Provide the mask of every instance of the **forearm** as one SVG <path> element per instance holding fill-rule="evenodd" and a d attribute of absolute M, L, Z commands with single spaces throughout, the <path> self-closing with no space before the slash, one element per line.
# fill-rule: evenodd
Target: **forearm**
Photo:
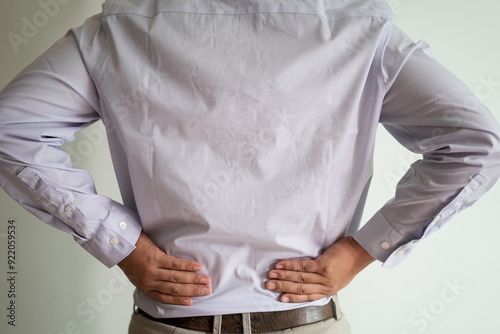
<path fill-rule="evenodd" d="M 389 267 L 397 265 L 418 245 L 419 241 L 442 227 L 458 212 L 470 206 L 495 184 L 500 175 L 500 128 L 496 120 L 473 94 L 466 85 L 433 58 L 424 43 L 414 43 L 395 28 L 392 38 L 405 40 L 401 43 L 389 42 L 387 55 L 404 58 L 387 60 L 388 85 L 381 112 L 380 121 L 394 138 L 410 151 L 423 155 L 421 159 L 412 164 L 395 189 L 395 196 L 384 205 L 353 237 L 372 255 Z M 404 49 L 397 45 L 406 43 L 408 47 Z M 403 62 L 398 66 L 392 66 L 399 61 Z"/>
<path fill-rule="evenodd" d="M 98 120 L 99 101 L 93 81 L 88 72 L 74 36 L 70 33 L 60 40 L 16 77 L 0 94 L 0 184 L 10 196 L 39 219 L 56 228 L 70 234 L 90 253 L 107 266 L 112 266 L 132 251 L 142 228 L 137 213 L 105 196 L 98 195 L 90 172 L 72 167 L 70 154 L 59 148 L 62 144 L 73 141 L 76 132 Z"/>

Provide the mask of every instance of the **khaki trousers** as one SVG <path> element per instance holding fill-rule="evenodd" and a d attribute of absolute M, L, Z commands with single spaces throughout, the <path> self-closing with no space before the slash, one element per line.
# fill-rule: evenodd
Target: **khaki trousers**
<path fill-rule="evenodd" d="M 338 306 L 338 302 L 334 299 L 339 314 L 338 319 L 332 318 L 324 321 L 283 330 L 263 333 L 262 334 L 350 334 L 350 327 L 345 317 Z M 203 332 L 190 330 L 172 326 L 160 323 L 147 318 L 140 314 L 133 313 L 129 328 L 129 334 L 202 334 L 200 333 L 210 334 L 213 332 Z"/>

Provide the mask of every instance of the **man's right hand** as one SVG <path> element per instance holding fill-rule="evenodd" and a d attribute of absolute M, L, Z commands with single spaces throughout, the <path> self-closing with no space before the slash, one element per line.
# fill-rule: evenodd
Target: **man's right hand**
<path fill-rule="evenodd" d="M 194 303 L 190 297 L 210 295 L 213 292 L 210 286 L 211 280 L 207 275 L 194 273 L 203 269 L 202 265 L 196 262 L 174 257 L 165 253 L 145 234 L 141 233 L 136 245 L 136 249 L 127 257 L 117 264 L 124 272 L 131 282 L 142 292 L 161 303 L 190 306 Z"/>

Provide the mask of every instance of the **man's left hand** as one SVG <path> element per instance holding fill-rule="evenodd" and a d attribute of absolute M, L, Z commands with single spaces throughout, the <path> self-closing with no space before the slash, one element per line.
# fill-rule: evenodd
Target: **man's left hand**
<path fill-rule="evenodd" d="M 275 269 L 269 271 L 268 277 L 272 279 L 266 283 L 266 287 L 270 290 L 281 293 L 280 302 L 304 302 L 311 301 L 334 295 L 343 288 L 362 270 L 368 265 L 375 260 L 361 245 L 351 237 L 344 237 L 335 243 L 320 256 L 313 260 L 284 260 L 280 261 L 275 264 Z"/>

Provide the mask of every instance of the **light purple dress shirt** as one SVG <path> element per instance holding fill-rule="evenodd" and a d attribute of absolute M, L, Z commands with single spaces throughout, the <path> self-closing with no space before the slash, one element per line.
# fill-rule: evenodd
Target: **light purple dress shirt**
<path fill-rule="evenodd" d="M 295 1 L 107 0 L 101 12 L 67 34 L 14 79 L 0 94 L 0 170 L 2 187 L 25 208 L 50 225 L 72 234 L 80 245 L 107 266 L 113 266 L 130 253 L 143 229 L 165 253 L 200 262 L 212 279 L 213 295 L 196 298 L 193 307 L 163 305 L 136 291 L 135 303 L 156 318 L 280 310 L 327 303 L 327 299 L 301 304 L 279 303 L 278 294 L 264 288 L 268 270 L 280 259 L 315 257 L 348 233 L 385 266 L 392 267 L 404 259 L 421 240 L 444 225 L 453 214 L 471 205 L 494 184 L 500 173 L 499 127 L 490 113 L 457 78 L 436 61 L 425 42 L 414 43 L 392 23 L 392 13 L 384 1 L 369 0 Z M 414 163 L 398 185 L 394 197 L 359 229 L 361 215 L 371 177 L 375 133 L 380 122 L 402 145 L 424 157 Z M 100 119 L 104 122 L 124 204 L 97 194 L 89 172 L 72 167 L 70 156 L 58 147 L 74 138 L 75 132 Z"/>

